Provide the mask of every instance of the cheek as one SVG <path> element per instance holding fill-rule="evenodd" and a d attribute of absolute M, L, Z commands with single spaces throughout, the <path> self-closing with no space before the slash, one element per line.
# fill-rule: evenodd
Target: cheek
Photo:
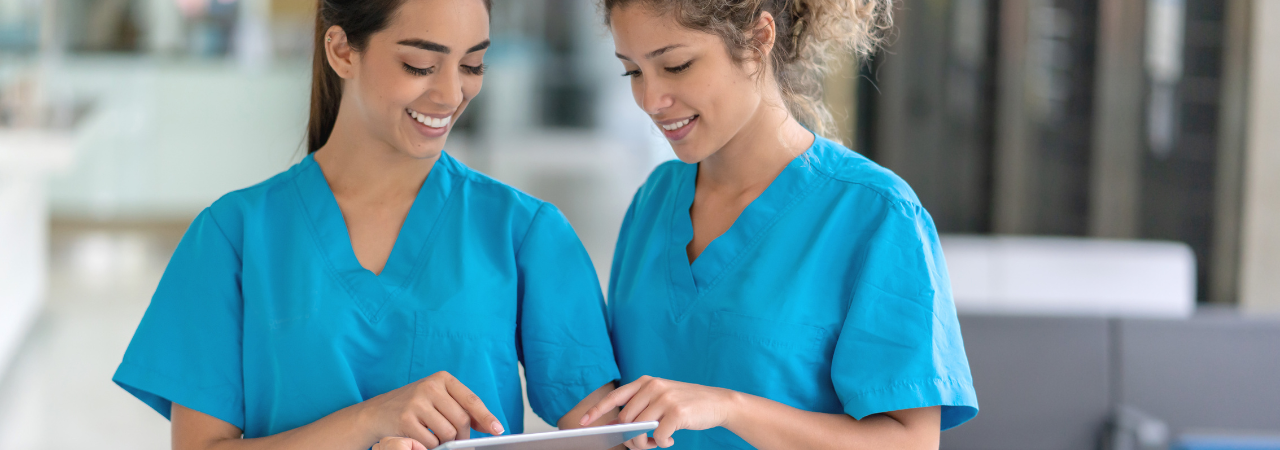
<path fill-rule="evenodd" d="M 463 101 L 466 102 L 478 95 L 482 88 L 483 82 L 483 77 L 472 77 L 469 79 L 465 80 L 462 84 Z"/>

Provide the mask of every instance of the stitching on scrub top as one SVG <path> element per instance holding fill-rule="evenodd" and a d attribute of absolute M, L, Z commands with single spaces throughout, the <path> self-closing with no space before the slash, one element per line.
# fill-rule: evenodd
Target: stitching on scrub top
<path fill-rule="evenodd" d="M 713 291 L 737 263 L 742 259 L 767 235 L 769 230 L 798 204 L 817 188 L 828 183 L 832 179 L 829 175 L 824 179 L 815 181 L 798 195 L 794 196 L 790 202 L 777 212 L 771 221 L 755 235 L 724 268 L 710 284 L 704 292 L 699 292 L 698 299 Z M 826 175 L 819 172 L 814 173 L 821 175 Z"/>
<path fill-rule="evenodd" d="M 318 235 L 314 222 L 311 217 L 311 213 L 306 206 L 301 189 L 298 185 L 295 177 L 292 184 L 297 195 L 295 199 L 299 206 L 308 216 L 305 221 L 316 246 L 330 276 L 341 288 L 345 292 L 358 303 L 362 312 L 367 310 L 366 301 L 352 292 L 345 281 L 339 276 L 321 242 Z M 377 323 L 376 317 L 365 316 L 370 322 Z M 315 170 L 320 170 L 317 165 Z"/>
<path fill-rule="evenodd" d="M 389 303 L 395 300 L 412 285 L 419 278 L 419 274 L 425 266 L 427 261 L 431 259 L 431 254 L 428 254 L 427 249 L 443 219 L 453 207 L 451 200 L 463 181 L 463 177 L 459 177 L 449 189 L 449 195 L 441 202 L 445 209 L 441 210 L 428 230 L 427 235 L 417 253 L 418 257 L 413 266 L 408 273 L 405 280 L 393 292 L 389 292 L 387 298 L 374 313 L 375 318 L 380 318 L 382 313 Z"/>
<path fill-rule="evenodd" d="M 905 387 L 919 387 L 925 385 L 937 385 L 941 382 L 941 384 L 956 385 L 963 387 L 963 380 L 959 380 L 950 374 L 945 376 L 941 376 L 894 382 L 882 387 L 858 391 L 852 394 L 850 398 L 860 398 L 887 391 L 899 389 Z"/>
<path fill-rule="evenodd" d="M 523 251 L 523 246 L 527 241 L 528 237 L 531 233 L 536 223 L 539 216 L 542 212 L 547 202 L 539 200 L 540 202 L 539 206 L 532 216 L 528 225 L 514 254 L 515 259 L 518 260 L 521 252 Z"/>
<path fill-rule="evenodd" d="M 236 255 L 239 263 L 243 266 L 243 257 L 241 254 L 241 250 L 237 248 L 235 244 L 226 234 L 216 217 L 211 206 L 206 210 L 214 227 L 224 239 L 229 244 Z"/>

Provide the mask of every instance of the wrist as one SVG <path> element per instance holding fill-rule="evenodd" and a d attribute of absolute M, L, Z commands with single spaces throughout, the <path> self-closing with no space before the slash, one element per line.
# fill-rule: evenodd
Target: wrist
<path fill-rule="evenodd" d="M 719 426 L 732 430 L 740 426 L 745 414 L 749 408 L 750 396 L 746 394 L 730 389 L 723 389 L 725 394 L 722 402 L 725 413 L 724 418 L 724 422 Z"/>
<path fill-rule="evenodd" d="M 375 443 L 381 440 L 387 434 L 378 429 L 376 419 L 374 418 L 375 408 L 370 407 L 368 400 L 351 406 L 349 410 L 352 425 L 351 429 L 357 433 L 362 440 Z"/>

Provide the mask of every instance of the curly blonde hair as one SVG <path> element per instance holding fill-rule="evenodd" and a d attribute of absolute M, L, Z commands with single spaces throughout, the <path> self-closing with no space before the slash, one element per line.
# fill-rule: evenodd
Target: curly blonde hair
<path fill-rule="evenodd" d="M 830 63 L 837 54 L 847 52 L 861 60 L 876 50 L 892 25 L 892 0 L 602 0 L 606 25 L 610 25 L 610 14 L 617 8 L 637 4 L 647 7 L 662 15 L 671 14 L 682 27 L 717 35 L 723 40 L 735 59 L 740 62 L 752 57 L 760 58 L 762 51 L 756 45 L 751 33 L 762 12 L 769 12 L 774 18 L 776 36 L 769 63 L 789 112 L 800 122 L 818 134 L 826 136 L 833 128 L 831 115 L 822 99 L 822 80 L 831 68 Z"/>

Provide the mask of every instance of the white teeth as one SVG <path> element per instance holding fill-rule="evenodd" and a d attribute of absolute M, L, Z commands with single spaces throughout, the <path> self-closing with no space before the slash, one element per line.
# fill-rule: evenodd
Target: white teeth
<path fill-rule="evenodd" d="M 435 118 L 430 117 L 412 110 L 408 110 L 411 117 L 423 124 L 433 128 L 442 128 L 448 125 L 451 121 L 451 117 Z"/>
<path fill-rule="evenodd" d="M 690 122 L 692 118 L 688 118 L 681 121 L 670 124 L 664 125 L 660 125 L 664 130 L 671 131 L 681 128 L 685 126 Z"/>

